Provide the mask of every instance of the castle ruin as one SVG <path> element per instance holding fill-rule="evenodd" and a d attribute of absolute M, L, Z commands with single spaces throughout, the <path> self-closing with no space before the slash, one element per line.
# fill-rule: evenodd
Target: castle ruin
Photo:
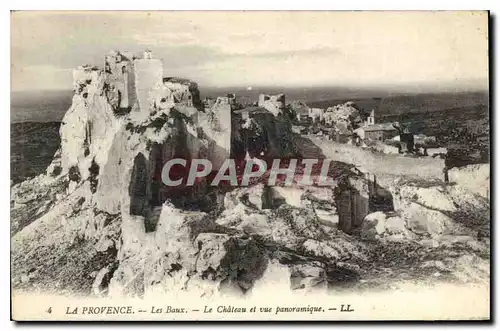
<path fill-rule="evenodd" d="M 239 164 L 249 157 L 256 157 L 269 162 L 274 158 L 287 158 L 295 154 L 291 132 L 291 123 L 285 112 L 285 95 L 260 95 L 258 107 L 244 107 L 236 102 L 236 95 L 231 93 L 218 97 L 210 103 L 202 102 L 197 83 L 185 78 L 164 76 L 162 61 L 154 57 L 151 51 L 147 50 L 139 55 L 117 51 L 111 51 L 104 55 L 104 69 L 90 66 L 83 66 L 74 71 L 75 96 L 86 111 L 99 108 L 99 112 L 88 112 L 91 116 L 85 128 L 88 132 L 82 134 L 84 147 L 92 143 L 91 137 L 106 137 L 106 133 L 115 117 L 120 119 L 124 129 L 143 138 L 138 140 L 144 143 L 140 148 L 136 146 L 137 152 L 134 158 L 130 188 L 130 212 L 134 215 L 142 215 L 149 220 L 152 207 L 159 206 L 167 199 L 178 196 L 198 195 L 198 190 L 206 189 L 203 183 L 193 186 L 187 194 L 186 187 L 179 187 L 183 194 L 163 184 L 162 173 L 164 165 L 170 160 L 177 158 L 186 160 L 186 166 L 171 169 L 173 178 L 183 177 L 193 159 L 206 159 L 211 162 L 212 172 L 217 173 L 228 159 L 233 159 Z M 98 126 L 94 124 L 100 113 L 110 111 L 116 116 L 108 117 L 109 124 Z M 79 156 L 73 156 L 65 163 L 69 168 Z M 81 173 L 87 172 L 87 166 L 82 166 Z M 107 186 L 105 179 L 101 179 L 101 186 Z M 118 207 L 118 202 L 111 205 Z"/>
<path fill-rule="evenodd" d="M 115 109 L 123 111 L 144 111 L 150 108 L 149 93 L 153 88 L 162 82 L 163 76 L 163 65 L 161 60 L 153 58 L 151 51 L 146 50 L 141 57 L 125 52 L 113 51 L 109 52 L 105 55 L 104 70 L 107 75 L 108 92 L 107 90 L 108 98 Z"/>

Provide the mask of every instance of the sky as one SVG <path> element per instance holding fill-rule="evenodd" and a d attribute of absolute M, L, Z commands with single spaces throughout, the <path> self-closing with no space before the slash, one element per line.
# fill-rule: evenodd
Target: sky
<path fill-rule="evenodd" d="M 163 60 L 165 76 L 177 76 L 191 79 L 203 86 L 223 87 L 228 86 L 272 86 L 295 87 L 334 86 L 352 87 L 409 86 L 420 84 L 432 86 L 452 85 L 488 88 L 488 17 L 486 12 L 302 12 L 133 12 L 125 11 L 103 12 L 15 12 L 11 14 L 11 90 L 72 89 L 72 69 L 82 64 L 102 65 L 104 53 L 113 49 L 136 52 L 150 48 L 155 57 Z"/>

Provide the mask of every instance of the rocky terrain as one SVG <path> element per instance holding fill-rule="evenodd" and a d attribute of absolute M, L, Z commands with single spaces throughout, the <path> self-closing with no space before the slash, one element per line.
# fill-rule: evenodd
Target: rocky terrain
<path fill-rule="evenodd" d="M 44 174 L 11 187 L 12 285 L 15 290 L 34 290 L 68 294 L 126 296 L 186 293 L 206 297 L 227 293 L 231 295 L 247 295 L 257 290 L 255 284 L 273 274 L 292 291 L 328 291 L 381 289 L 395 287 L 401 282 L 433 284 L 441 282 L 489 283 L 490 232 L 489 192 L 479 189 L 489 185 L 489 169 L 456 169 L 449 177 L 457 179 L 446 185 L 434 174 L 442 170 L 431 165 L 429 175 L 410 167 L 381 173 L 351 158 L 339 157 L 329 148 L 309 139 L 291 134 L 291 126 L 279 111 L 264 116 L 258 128 L 271 132 L 267 142 L 275 154 L 292 149 L 303 157 L 327 157 L 336 160 L 329 169 L 336 179 L 331 187 L 269 186 L 257 183 L 248 187 L 214 188 L 201 184 L 193 191 L 174 191 L 164 203 L 155 195 L 153 182 L 162 159 L 159 155 L 199 157 L 219 156 L 228 151 L 213 148 L 224 147 L 227 124 L 219 114 L 228 108 L 222 104 L 204 112 L 196 107 L 169 101 L 176 92 L 161 86 L 152 91 L 148 109 L 139 109 L 138 103 L 126 110 L 119 108 L 113 83 L 107 73 L 95 68 L 82 68 L 75 77 L 75 95 L 60 127 L 61 146 Z M 240 137 L 246 124 L 228 123 Z M 467 179 L 471 176 L 481 182 L 472 188 Z"/>
<path fill-rule="evenodd" d="M 14 288 L 86 294 L 139 295 L 187 291 L 201 296 L 225 293 L 243 294 L 251 291 L 254 283 L 277 267 L 281 270 L 284 284 L 290 284 L 290 289 L 299 291 L 356 289 L 365 290 L 392 288 L 404 281 L 429 284 L 438 282 L 485 283 L 489 278 L 489 200 L 458 185 L 445 185 L 424 181 L 399 183 L 390 189 L 394 202 L 394 211 L 377 211 L 366 216 L 361 226 L 348 235 L 339 229 L 339 207 L 334 199 L 336 188 L 273 188 L 269 195 L 263 185 L 227 192 L 218 206 L 208 212 L 179 209 L 170 203 L 163 204 L 155 232 L 145 232 L 143 217 L 111 214 L 98 209 L 93 202 L 89 181 L 83 183 L 71 193 L 67 194 L 68 180 L 43 175 L 13 188 L 12 220 L 34 220 L 14 235 L 12 242 Z"/>

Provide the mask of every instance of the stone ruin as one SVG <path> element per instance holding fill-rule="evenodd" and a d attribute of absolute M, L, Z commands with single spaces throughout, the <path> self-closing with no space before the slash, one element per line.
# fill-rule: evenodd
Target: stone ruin
<path fill-rule="evenodd" d="M 83 99 L 80 119 L 86 118 L 82 134 L 69 133 L 63 125 L 62 131 L 63 167 L 77 169 L 85 177 L 88 172 L 88 165 L 95 161 L 100 167 L 101 174 L 108 166 L 99 162 L 117 163 L 121 160 L 111 160 L 105 149 L 120 144 L 119 138 L 131 141 L 123 135 L 137 134 L 137 140 L 145 144 L 141 147 L 129 147 L 131 155 L 127 157 L 134 162 L 123 170 L 131 170 L 131 178 L 125 181 L 132 183 L 127 195 L 132 196 L 130 209 L 134 214 L 146 216 L 148 208 L 160 205 L 170 197 L 180 194 L 163 185 L 161 178 L 162 167 L 171 158 L 182 158 L 189 161 L 196 158 L 208 159 L 212 164 L 212 172 L 218 171 L 226 159 L 232 158 L 241 161 L 249 156 L 268 160 L 295 156 L 294 142 L 289 118 L 283 114 L 285 107 L 285 96 L 281 94 L 272 96 L 260 96 L 259 107 L 248 107 L 241 110 L 236 101 L 236 96 L 232 93 L 219 97 L 209 105 L 201 101 L 198 85 L 191 80 L 175 77 L 164 77 L 162 61 L 154 57 L 149 49 L 141 55 L 117 51 L 106 53 L 104 61 L 104 70 L 94 67 L 81 67 L 75 70 L 75 97 Z M 98 196 L 102 192 L 103 202 L 97 202 L 110 212 L 115 212 L 122 202 L 109 203 L 110 198 L 103 198 L 110 192 L 105 188 L 114 186 L 103 175 L 96 188 Z M 104 149 L 96 154 L 90 146 L 98 136 L 103 145 L 94 149 Z M 74 145 L 80 139 L 84 152 L 78 152 Z M 72 108 L 80 108 L 80 103 L 75 99 Z M 74 122 L 70 111 L 66 122 Z M 193 190 L 203 195 L 204 190 L 198 187 Z M 113 116 L 109 117 L 106 113 L 110 105 Z M 120 127 L 125 128 L 127 134 L 120 134 Z M 114 126 L 117 132 L 110 132 Z"/>
<path fill-rule="evenodd" d="M 63 166 L 67 169 L 78 167 L 82 177 L 88 176 L 88 169 L 93 162 L 99 165 L 99 179 L 95 187 L 98 207 L 111 214 L 117 212 L 125 204 L 132 215 L 139 215 L 151 220 L 154 208 L 161 205 L 167 200 L 180 196 L 193 202 L 206 197 L 207 191 L 206 182 L 192 188 L 182 186 L 179 191 L 163 184 L 161 177 L 162 166 L 170 159 L 181 158 L 188 161 L 197 158 L 211 160 L 213 173 L 218 171 L 226 159 L 233 159 L 241 163 L 250 158 L 258 158 L 267 162 L 269 169 L 274 159 L 288 160 L 302 157 L 296 148 L 290 119 L 285 112 L 285 94 L 270 95 L 260 94 L 257 106 L 237 107 L 236 97 L 233 93 L 218 97 L 209 104 L 202 102 L 197 83 L 187 79 L 174 77 L 163 77 L 162 60 L 155 59 L 149 50 L 140 56 L 114 51 L 105 55 L 104 72 L 95 67 L 82 67 L 75 71 L 75 83 L 81 90 L 76 91 L 76 95 L 84 97 L 84 112 L 94 114 L 97 118 L 89 118 L 84 126 L 85 134 L 77 135 L 86 137 L 82 144 L 88 150 L 92 137 L 111 136 L 103 133 L 115 124 L 109 123 L 99 128 L 103 119 L 98 117 L 106 112 L 106 106 L 91 100 L 90 95 L 97 96 L 101 89 L 114 114 L 127 122 L 118 124 L 115 138 L 108 138 L 109 150 L 123 150 L 116 156 L 106 150 L 99 157 L 100 151 L 93 151 L 72 155 L 77 149 L 65 145 L 65 130 L 63 126 Z M 369 210 L 370 192 L 366 187 L 353 189 L 354 185 L 349 185 L 337 196 L 341 227 L 346 233 L 358 226 Z M 102 174 L 119 170 L 125 173 L 123 196 L 111 195 L 117 177 Z M 121 132 L 118 126 L 124 127 L 126 132 Z M 72 140 L 74 145 L 75 137 L 73 133 Z"/>
<path fill-rule="evenodd" d="M 266 109 L 274 114 L 280 113 L 284 110 L 286 105 L 285 100 L 285 95 L 283 94 L 271 95 L 263 94 L 259 94 L 258 106 Z"/>
<path fill-rule="evenodd" d="M 376 190 L 363 174 L 352 171 L 353 166 L 338 162 L 332 169 L 332 178 L 339 178 L 329 187 L 286 187 L 279 185 L 270 187 L 260 183 L 246 187 L 214 188 L 202 180 L 193 186 L 168 187 L 162 184 L 161 173 L 163 165 L 172 158 L 209 159 L 215 172 L 227 158 L 239 160 L 256 157 L 266 160 L 299 158 L 289 116 L 284 112 L 285 98 L 283 94 L 261 98 L 260 105 L 234 109 L 235 95 L 220 97 L 208 108 L 201 103 L 197 83 L 181 78 L 163 77 L 162 63 L 146 51 L 141 57 L 119 52 L 112 52 L 105 57 L 105 69 L 87 66 L 75 70 L 75 93 L 72 104 L 61 124 L 61 147 L 44 177 L 25 187 L 45 188 L 46 184 L 59 187 L 64 194 L 55 199 L 46 219 L 58 227 L 50 234 L 61 231 L 70 238 L 57 245 L 57 254 L 68 254 L 64 245 L 72 242 L 70 227 L 75 227 L 83 241 L 109 255 L 112 262 L 99 268 L 94 284 L 95 293 L 109 292 L 139 294 L 158 285 L 173 290 L 168 282 L 178 277 L 188 277 L 176 284 L 201 282 L 204 294 L 210 284 L 222 288 L 228 282 L 245 292 L 254 286 L 265 270 L 272 273 L 270 266 L 278 264 L 287 269 L 284 279 L 293 280 L 292 288 L 302 288 L 302 283 L 316 278 L 326 285 L 326 275 L 331 265 L 322 265 L 326 258 L 333 262 L 350 254 L 351 240 L 345 233 L 351 233 L 371 210 L 372 191 Z M 21 233 L 15 242 L 16 252 L 36 251 L 37 240 L 24 240 L 36 232 Z M 314 150 L 314 157 L 321 158 L 321 150 Z"/>

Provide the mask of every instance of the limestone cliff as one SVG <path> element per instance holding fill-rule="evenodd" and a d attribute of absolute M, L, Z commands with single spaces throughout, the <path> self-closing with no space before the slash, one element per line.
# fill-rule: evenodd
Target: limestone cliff
<path fill-rule="evenodd" d="M 344 245 L 353 245 L 347 237 L 332 227 L 333 223 L 318 218 L 308 202 L 309 191 L 300 188 L 293 206 L 279 202 L 286 193 L 265 193 L 267 188 L 258 186 L 246 189 L 233 188 L 228 192 L 203 186 L 170 191 L 161 182 L 161 168 L 166 161 L 177 156 L 186 159 L 209 158 L 216 169 L 230 156 L 233 142 L 247 128 L 241 117 L 232 113 L 231 105 L 223 100 L 207 110 L 201 110 L 197 85 L 189 81 L 176 78 L 157 79 L 157 73 L 149 72 L 157 66 L 157 60 L 149 58 L 138 59 L 119 52 L 106 54 L 104 70 L 87 66 L 78 68 L 74 73 L 75 95 L 60 129 L 61 145 L 46 173 L 33 180 L 44 193 L 43 208 L 38 207 L 38 198 L 29 200 L 36 212 L 29 215 L 32 222 L 13 237 L 14 267 L 19 278 L 15 278 L 16 287 L 34 284 L 42 288 L 50 287 L 48 265 L 59 279 L 68 272 L 57 259 L 75 259 L 74 270 L 88 274 L 85 286 L 95 293 L 142 295 L 159 287 L 163 291 L 196 290 L 200 294 L 218 293 L 223 287 L 244 294 L 265 272 L 268 265 L 292 263 L 290 274 L 296 287 L 301 288 L 304 279 L 313 278 L 312 284 L 326 283 L 326 274 L 332 266 L 330 259 L 354 254 Z M 292 156 L 293 147 L 290 121 L 276 107 L 258 114 L 249 114 L 266 137 L 263 148 L 273 157 Z M 54 246 L 52 255 L 56 260 L 40 265 L 21 256 L 25 251 L 44 251 Z M 322 208 L 324 219 L 338 214 L 334 203 Z M 24 183 L 13 191 L 23 195 L 28 186 Z M 334 200 L 334 187 L 321 199 Z M 66 288 L 65 281 L 61 281 L 61 288 Z M 98 258 L 101 263 L 91 263 Z"/>
<path fill-rule="evenodd" d="M 220 102 L 206 110 L 200 109 L 198 85 L 186 80 L 163 78 L 159 62 L 148 53 L 140 58 L 118 52 L 106 54 L 104 69 L 86 66 L 78 68 L 74 74 L 75 95 L 60 129 L 61 145 L 46 173 L 12 187 L 12 222 L 16 224 L 12 244 L 13 287 L 17 289 L 25 288 L 99 295 L 148 295 L 189 293 L 197 297 L 228 293 L 244 295 L 258 290 L 260 282 L 277 269 L 288 289 L 299 291 L 326 290 L 342 281 L 356 282 L 361 272 L 359 266 L 372 266 L 372 243 L 361 241 L 356 235 L 366 215 L 374 210 L 373 195 L 377 188 L 373 180 L 350 165 L 338 162 L 331 167 L 335 180 L 330 187 L 300 187 L 295 181 L 291 187 L 257 185 L 233 188 L 210 187 L 201 181 L 197 186 L 169 189 L 161 183 L 161 168 L 167 160 L 177 157 L 185 159 L 208 158 L 216 168 L 234 153 L 236 137 L 246 136 L 243 152 L 274 157 L 289 157 L 296 153 L 290 122 L 280 111 L 284 96 L 263 100 L 263 106 L 235 112 L 228 103 Z M 262 146 L 249 148 L 248 140 L 260 132 Z"/>

